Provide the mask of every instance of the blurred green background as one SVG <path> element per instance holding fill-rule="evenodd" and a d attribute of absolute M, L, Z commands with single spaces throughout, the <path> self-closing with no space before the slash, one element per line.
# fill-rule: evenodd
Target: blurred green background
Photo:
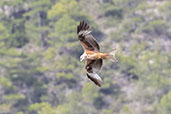
<path fill-rule="evenodd" d="M 171 0 L 1 0 L 0 3 L 0 114 L 171 114 Z M 109 52 L 115 47 L 119 50 L 116 57 L 120 62 L 116 64 L 104 60 L 103 70 L 99 74 L 103 80 L 103 86 L 100 88 L 94 85 L 86 76 L 86 72 L 84 68 L 84 62 L 79 62 L 79 56 L 84 52 L 77 38 L 76 30 L 77 26 L 81 20 L 87 21 L 93 31 L 92 33 L 99 43 L 103 52 Z"/>

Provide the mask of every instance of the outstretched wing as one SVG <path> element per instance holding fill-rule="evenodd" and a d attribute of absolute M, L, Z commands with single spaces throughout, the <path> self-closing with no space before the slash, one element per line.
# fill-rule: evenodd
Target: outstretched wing
<path fill-rule="evenodd" d="M 95 39 L 90 33 L 91 32 L 88 25 L 83 21 L 82 20 L 78 26 L 77 25 L 77 29 L 78 39 L 79 39 L 84 50 L 96 51 L 100 51 L 100 48 L 96 40 Z"/>
<path fill-rule="evenodd" d="M 85 69 L 86 67 L 87 72 L 99 72 L 100 71 L 102 67 L 103 61 L 102 59 L 92 60 L 88 59 L 87 61 L 86 59 L 86 64 Z"/>
<path fill-rule="evenodd" d="M 100 77 L 96 72 L 100 71 L 103 63 L 102 59 L 99 59 L 95 60 L 87 60 L 86 67 L 85 67 L 87 71 L 87 77 L 97 85 L 100 87 L 101 87 L 102 83 L 102 81 Z"/>

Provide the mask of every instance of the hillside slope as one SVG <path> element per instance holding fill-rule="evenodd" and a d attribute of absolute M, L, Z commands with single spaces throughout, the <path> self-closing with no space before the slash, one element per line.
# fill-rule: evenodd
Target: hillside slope
<path fill-rule="evenodd" d="M 150 0 L 146 1 L 142 0 L 69 0 L 20 0 L 6 1 L 2 0 L 0 3 L 0 76 L 0 114 L 170 114 L 171 110 L 171 20 L 171 2 L 162 0 Z M 96 38 L 103 52 L 109 52 L 114 48 L 119 49 L 116 57 L 120 62 L 116 64 L 104 60 L 103 70 L 99 73 L 103 80 L 103 86 L 100 88 L 93 84 L 86 76 L 86 72 L 84 68 L 84 62 L 80 62 L 79 58 L 83 50 L 77 38 L 76 30 L 78 23 L 84 19 L 91 27 L 93 36 Z"/>

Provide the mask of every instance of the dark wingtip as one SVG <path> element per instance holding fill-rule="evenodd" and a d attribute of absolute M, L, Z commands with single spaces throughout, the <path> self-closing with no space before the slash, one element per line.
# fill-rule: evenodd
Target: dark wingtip
<path fill-rule="evenodd" d="M 80 21 L 80 23 L 77 27 L 77 35 L 80 31 L 85 30 L 89 30 L 89 28 L 88 24 L 84 21 Z"/>
<path fill-rule="evenodd" d="M 89 75 L 87 72 L 87 77 L 97 85 L 100 87 L 102 86 L 102 82 L 99 81 L 95 79 L 90 76 Z"/>

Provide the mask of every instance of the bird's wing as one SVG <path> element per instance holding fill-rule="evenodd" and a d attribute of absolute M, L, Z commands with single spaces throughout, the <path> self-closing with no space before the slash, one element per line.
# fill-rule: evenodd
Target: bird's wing
<path fill-rule="evenodd" d="M 103 60 L 101 59 L 97 59 L 94 63 L 93 65 L 92 63 L 92 66 L 96 73 L 97 72 L 101 71 L 101 69 L 103 64 Z"/>
<path fill-rule="evenodd" d="M 102 59 L 98 59 L 96 60 L 87 60 L 86 65 L 86 67 L 85 67 L 87 71 L 87 77 L 97 85 L 100 87 L 101 87 L 102 83 L 102 79 L 100 77 L 96 72 L 100 71 L 103 63 Z"/>
<path fill-rule="evenodd" d="M 98 74 L 96 73 L 87 73 L 87 77 L 97 85 L 100 87 L 102 86 L 102 80 Z"/>
<path fill-rule="evenodd" d="M 102 67 L 103 61 L 102 59 L 92 60 L 88 59 L 87 61 L 86 59 L 86 64 L 85 69 L 86 67 L 87 72 L 99 72 L 100 71 Z"/>
<path fill-rule="evenodd" d="M 88 25 L 83 21 L 82 20 L 78 26 L 77 25 L 77 29 L 78 39 L 79 39 L 84 50 L 96 51 L 100 51 L 100 46 L 99 45 L 93 36 L 90 34 L 91 32 Z"/>

